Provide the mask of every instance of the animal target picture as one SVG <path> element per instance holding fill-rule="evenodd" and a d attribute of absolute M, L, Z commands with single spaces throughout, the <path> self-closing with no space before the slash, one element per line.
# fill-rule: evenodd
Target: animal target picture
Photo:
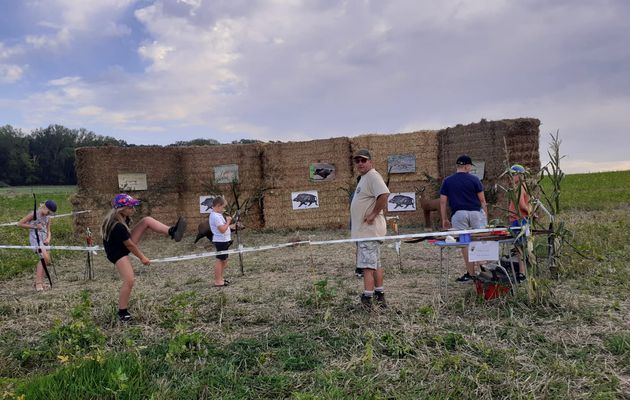
<path fill-rule="evenodd" d="M 205 196 L 199 196 L 199 199 L 200 213 L 205 214 L 209 214 L 211 211 L 212 207 L 212 203 L 215 197 L 218 197 L 214 195 L 207 195 Z"/>
<path fill-rule="evenodd" d="M 291 197 L 293 209 L 294 210 L 304 209 L 319 208 L 319 200 L 317 191 L 303 191 L 301 192 L 292 192 Z"/>
<path fill-rule="evenodd" d="M 309 176 L 312 181 L 331 181 L 335 179 L 336 175 L 336 169 L 333 164 L 323 163 L 311 163 L 309 169 Z"/>
<path fill-rule="evenodd" d="M 390 193 L 388 197 L 388 212 L 407 211 L 416 211 L 416 205 L 415 192 L 403 192 L 399 193 Z"/>

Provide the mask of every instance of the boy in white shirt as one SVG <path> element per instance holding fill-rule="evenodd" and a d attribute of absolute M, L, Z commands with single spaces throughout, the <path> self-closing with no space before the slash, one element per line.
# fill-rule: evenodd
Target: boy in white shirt
<path fill-rule="evenodd" d="M 232 243 L 231 236 L 231 228 L 234 228 L 234 224 L 231 224 L 232 219 L 230 216 L 224 217 L 223 212 L 225 211 L 226 201 L 221 195 L 213 199 L 211 212 L 209 216 L 209 223 L 211 231 L 213 235 L 212 241 L 217 251 L 223 251 L 228 249 Z M 227 265 L 228 254 L 217 255 L 214 271 L 214 287 L 223 287 L 228 285 L 229 281 L 224 279 L 223 273 Z"/>

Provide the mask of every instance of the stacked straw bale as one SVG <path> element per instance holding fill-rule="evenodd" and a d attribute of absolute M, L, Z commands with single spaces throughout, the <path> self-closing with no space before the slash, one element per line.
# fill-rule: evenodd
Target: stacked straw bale
<path fill-rule="evenodd" d="M 223 165 L 234 164 L 238 165 L 238 183 L 236 187 L 239 197 L 239 205 L 243 206 L 246 201 L 256 196 L 263 186 L 261 162 L 261 145 L 255 144 L 235 144 L 233 145 L 197 146 L 179 147 L 183 162 L 179 173 L 184 177 L 183 184 L 183 205 L 180 213 L 189 219 L 189 226 L 195 226 L 200 222 L 207 220 L 208 214 L 201 214 L 199 208 L 199 196 L 222 194 L 229 205 L 235 205 L 236 200 L 230 183 L 215 183 L 215 167 Z M 262 214 L 258 201 L 250 202 L 254 206 L 248 209 L 247 215 L 241 215 L 243 223 L 249 228 L 260 228 L 262 224 Z"/>
<path fill-rule="evenodd" d="M 263 152 L 263 169 L 265 173 L 265 183 L 266 191 L 264 201 L 264 217 L 265 227 L 273 229 L 284 228 L 339 228 L 348 226 L 349 216 L 348 185 L 352 180 L 350 145 L 348 138 L 343 137 L 330 139 L 265 145 Z M 319 200 L 319 208 L 293 210 L 292 200 L 291 196 L 292 192 L 313 191 L 317 191 Z M 331 181 L 311 181 L 309 174 L 309 168 L 312 163 L 323 163 L 334 164 L 336 171 L 336 178 Z"/>
<path fill-rule="evenodd" d="M 75 209 L 92 209 L 91 213 L 78 215 L 75 219 L 75 224 L 77 231 L 82 231 L 86 227 L 90 227 L 93 233 L 97 233 L 104 214 L 112 207 L 110 202 L 114 195 L 120 192 L 118 188 L 118 173 L 145 173 L 147 177 L 147 186 L 152 190 L 142 191 L 128 191 L 129 194 L 142 200 L 142 204 L 138 209 L 135 219 L 150 214 L 157 219 L 163 220 L 167 223 L 175 218 L 180 207 L 180 195 L 182 188 L 182 177 L 172 172 L 178 170 L 180 158 L 177 152 L 157 146 L 143 147 L 108 147 L 95 148 L 80 148 L 76 150 L 76 155 L 78 186 L 78 191 L 72 201 Z"/>
<path fill-rule="evenodd" d="M 305 142 L 176 147 L 106 147 L 77 149 L 76 156 L 78 191 L 72 200 L 75 210 L 92 209 L 92 213 L 78 215 L 75 219 L 76 231 L 81 234 L 87 226 L 97 233 L 103 215 L 110 207 L 110 201 L 118 191 L 118 173 L 144 173 L 147 177 L 147 191 L 129 191 L 132 196 L 143 200 L 135 219 L 148 215 L 171 225 L 179 215 L 189 219 L 189 233 L 194 232 L 197 224 L 208 217 L 199 211 L 199 197 L 204 195 L 223 194 L 230 205 L 235 202 L 231 184 L 215 184 L 214 168 L 221 165 L 238 164 L 240 204 L 263 193 L 261 204 L 256 202 L 242 221 L 251 228 L 347 228 L 349 220 L 349 194 L 355 190 L 357 173 L 352 162 L 352 154 L 365 147 L 372 153 L 376 169 L 389 183 L 390 192 L 423 192 L 416 196 L 416 212 L 391 212 L 399 217 L 401 226 L 418 226 L 424 223 L 419 197 L 436 198 L 441 180 L 455 171 L 455 159 L 462 154 L 469 154 L 473 159 L 486 161 L 484 182 L 485 188 L 492 188 L 506 168 L 513 163 L 524 164 L 533 174 L 540 170 L 538 146 L 540 121 L 536 119 L 515 119 L 456 126 L 438 131 L 422 131 L 389 135 L 365 135 L 349 139 L 345 137 Z M 388 156 L 414 154 L 416 162 L 416 172 L 388 174 Z M 292 210 L 292 192 L 318 191 L 319 208 Z M 331 181 L 312 181 L 308 170 L 312 163 L 326 163 L 336 165 L 336 178 Z M 506 207 L 505 200 L 499 191 L 497 200 L 500 207 Z M 491 216 L 504 213 L 497 208 Z"/>
<path fill-rule="evenodd" d="M 214 184 L 214 166 L 228 164 L 237 164 L 239 168 L 239 199 L 242 204 L 250 197 L 255 195 L 262 186 L 262 174 L 260 158 L 261 150 L 259 144 L 244 145 L 169 147 L 129 147 L 77 148 L 77 173 L 79 190 L 73 201 L 75 210 L 82 209 L 92 209 L 93 213 L 77 215 L 75 222 L 78 231 L 89 226 L 93 231 L 97 229 L 103 216 L 111 206 L 110 201 L 120 191 L 118 187 L 118 173 L 145 173 L 147 178 L 147 191 L 127 191 L 127 193 L 141 200 L 142 204 L 138 208 L 135 219 L 149 215 L 167 224 L 173 224 L 179 215 L 186 217 L 189 222 L 188 232 L 194 232 L 198 223 L 207 219 L 209 215 L 199 213 L 199 197 L 203 195 L 223 194 L 230 205 L 235 202 L 231 184 Z M 257 201 L 242 220 L 247 227 L 259 228 L 262 224 L 262 213 Z"/>
<path fill-rule="evenodd" d="M 439 172 L 437 160 L 438 140 L 436 131 L 417 131 L 417 132 L 386 135 L 378 135 L 374 134 L 355 137 L 351 139 L 352 155 L 360 149 L 369 149 L 374 162 L 374 167 L 383 177 L 386 183 L 389 179 L 389 188 L 391 193 L 408 192 L 419 192 L 420 188 L 426 189 L 416 195 L 416 211 L 399 211 L 387 213 L 391 215 L 396 215 L 400 217 L 399 226 L 415 226 L 424 224 L 423 212 L 420 206 L 420 197 L 433 198 L 437 195 L 437 187 L 431 182 L 430 178 L 438 179 Z M 415 172 L 405 173 L 388 173 L 388 156 L 401 154 L 414 154 L 416 161 L 416 167 Z M 354 176 L 359 175 L 355 168 Z"/>
<path fill-rule="evenodd" d="M 443 178 L 455 172 L 457 156 L 464 154 L 469 155 L 472 159 L 485 161 L 485 174 L 482 182 L 487 193 L 498 183 L 504 186 L 508 183 L 506 178 L 499 178 L 511 164 L 518 163 L 527 167 L 532 174 L 538 173 L 541 167 L 539 153 L 539 130 L 540 120 L 531 118 L 523 118 L 510 120 L 490 121 L 481 120 L 481 122 L 467 125 L 459 125 L 439 131 L 439 158 L 440 176 Z M 488 210 L 492 218 L 506 218 L 505 211 L 500 209 L 508 206 L 503 191 L 497 191 L 496 207 L 492 207 Z"/>

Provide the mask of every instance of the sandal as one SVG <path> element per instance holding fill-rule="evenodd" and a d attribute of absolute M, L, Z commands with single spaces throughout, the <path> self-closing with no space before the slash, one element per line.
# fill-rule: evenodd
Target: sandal
<path fill-rule="evenodd" d="M 215 283 L 214 287 L 220 287 L 218 288 L 228 286 L 230 285 L 230 282 L 227 280 L 224 280 L 224 283 L 221 285 L 216 285 Z"/>

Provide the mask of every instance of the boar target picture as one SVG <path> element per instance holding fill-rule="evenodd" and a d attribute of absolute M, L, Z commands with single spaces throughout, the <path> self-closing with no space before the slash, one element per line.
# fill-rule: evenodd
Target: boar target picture
<path fill-rule="evenodd" d="M 336 173 L 336 169 L 333 164 L 323 163 L 311 163 L 309 170 L 309 176 L 312 181 L 331 181 L 335 179 Z"/>
<path fill-rule="evenodd" d="M 416 205 L 415 192 L 405 192 L 401 193 L 390 193 L 388 197 L 388 212 L 407 211 L 416 211 Z"/>
<path fill-rule="evenodd" d="M 200 213 L 205 214 L 209 214 L 211 209 L 212 209 L 212 203 L 213 199 L 217 196 L 208 195 L 206 196 L 199 196 Z"/>
<path fill-rule="evenodd" d="M 317 191 L 304 191 L 300 192 L 292 192 L 291 197 L 293 209 L 294 210 L 315 208 L 319 208 L 318 199 L 318 195 Z"/>

